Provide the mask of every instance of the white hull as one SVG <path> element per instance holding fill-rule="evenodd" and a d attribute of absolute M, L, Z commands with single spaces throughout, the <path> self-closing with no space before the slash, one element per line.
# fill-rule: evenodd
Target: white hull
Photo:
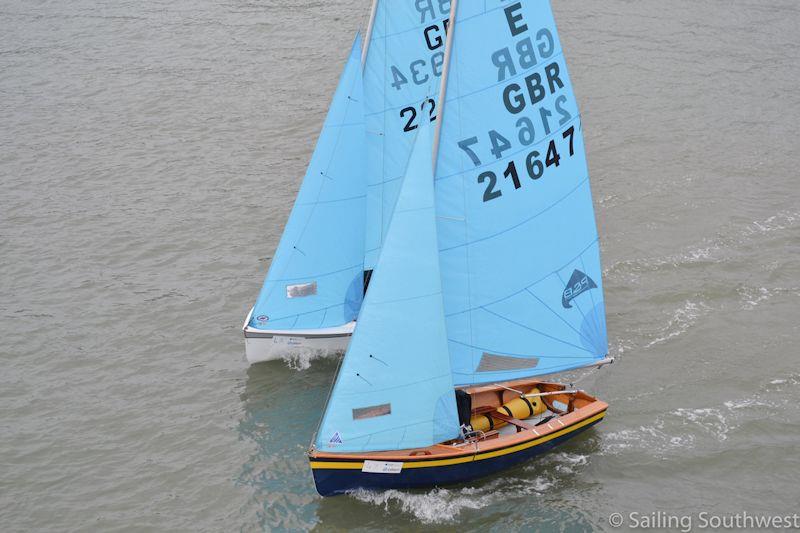
<path fill-rule="evenodd" d="M 249 327 L 250 314 L 248 314 L 243 327 L 246 357 L 249 364 L 281 359 L 285 360 L 300 356 L 305 357 L 321 356 L 345 353 L 355 326 L 355 321 L 337 327 L 316 329 L 296 330 L 263 330 Z"/>

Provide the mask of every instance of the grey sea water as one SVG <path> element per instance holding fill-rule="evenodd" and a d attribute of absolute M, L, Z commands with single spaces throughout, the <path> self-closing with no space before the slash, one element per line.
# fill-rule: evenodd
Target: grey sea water
<path fill-rule="evenodd" d="M 604 257 L 612 367 L 572 378 L 611 404 L 606 422 L 558 451 L 514 471 L 464 486 L 429 491 L 369 493 L 324 500 L 316 496 L 304 454 L 321 412 L 337 362 L 297 360 L 247 368 L 239 325 L 255 298 L 293 200 L 353 35 L 366 21 L 369 0 L 170 0 L 110 1 L 0 0 L 0 529 L 65 531 L 398 530 L 608 530 L 610 513 L 800 513 L 800 372 L 798 343 L 800 307 L 800 188 L 798 184 L 798 118 L 800 114 L 800 8 L 794 0 L 552 1 L 582 112 Z"/>

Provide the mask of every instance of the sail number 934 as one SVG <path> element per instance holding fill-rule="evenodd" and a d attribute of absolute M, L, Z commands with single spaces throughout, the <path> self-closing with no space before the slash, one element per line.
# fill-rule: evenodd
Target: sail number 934
<path fill-rule="evenodd" d="M 575 128 L 572 126 L 563 132 L 562 136 L 567 146 L 562 146 L 560 151 L 555 139 L 550 141 L 543 159 L 539 151 L 533 150 L 528 153 L 524 161 L 524 167 L 528 177 L 532 180 L 537 180 L 541 178 L 548 167 L 557 167 L 561 164 L 562 152 L 566 158 L 574 155 L 574 136 Z M 498 183 L 498 175 L 493 171 L 484 171 L 477 178 L 478 184 L 485 184 L 485 189 L 482 201 L 487 202 L 503 196 Z M 512 158 L 502 173 L 504 179 L 510 179 L 514 186 L 514 190 L 522 188 L 523 183 L 516 163 Z M 566 153 L 568 147 L 568 156 Z"/>

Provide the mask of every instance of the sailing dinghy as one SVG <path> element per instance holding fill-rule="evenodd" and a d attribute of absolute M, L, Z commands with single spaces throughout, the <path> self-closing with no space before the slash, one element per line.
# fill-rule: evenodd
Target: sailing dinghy
<path fill-rule="evenodd" d="M 435 121 L 439 80 L 442 74 L 449 9 L 446 2 L 401 2 L 374 0 L 363 51 L 359 41 L 355 42 L 294 207 L 257 302 L 245 320 L 246 355 L 250 363 L 281 358 L 307 349 L 313 352 L 345 352 L 364 295 L 383 243 L 412 147 L 415 130 L 423 123 Z"/>
<path fill-rule="evenodd" d="M 363 298 L 363 272 L 366 181 L 363 148 L 365 131 L 363 109 L 361 66 L 361 38 L 357 35 L 291 213 L 260 293 L 243 326 L 247 359 L 250 364 L 279 358 L 305 350 L 316 352 L 343 352 L 347 346 Z"/>
<path fill-rule="evenodd" d="M 344 358 L 308 457 L 318 493 L 327 496 L 358 489 L 422 488 L 464 482 L 508 468 L 545 452 L 602 421 L 609 405 L 582 391 L 542 379 L 546 375 L 609 364 L 598 239 L 578 111 L 549 3 L 545 0 L 471 2 L 452 0 L 436 134 L 427 125 L 419 129 L 353 338 Z"/>

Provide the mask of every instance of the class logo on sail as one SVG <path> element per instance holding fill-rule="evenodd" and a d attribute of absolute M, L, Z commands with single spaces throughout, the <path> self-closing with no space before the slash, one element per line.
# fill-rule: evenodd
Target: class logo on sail
<path fill-rule="evenodd" d="M 562 306 L 567 309 L 572 308 L 570 302 L 579 295 L 589 290 L 597 288 L 596 283 L 587 275 L 579 270 L 575 270 L 570 279 L 562 294 Z"/>

